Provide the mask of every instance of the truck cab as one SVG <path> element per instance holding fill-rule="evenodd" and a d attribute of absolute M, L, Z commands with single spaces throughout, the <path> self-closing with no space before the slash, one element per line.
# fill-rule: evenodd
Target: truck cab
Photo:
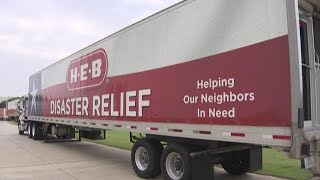
<path fill-rule="evenodd" d="M 27 104 L 28 96 L 24 96 L 22 97 L 21 97 L 17 103 L 17 110 L 18 110 L 20 114 L 18 122 L 18 130 L 19 134 L 24 134 L 24 132 L 28 130 L 28 123 L 26 122 L 27 118 Z"/>

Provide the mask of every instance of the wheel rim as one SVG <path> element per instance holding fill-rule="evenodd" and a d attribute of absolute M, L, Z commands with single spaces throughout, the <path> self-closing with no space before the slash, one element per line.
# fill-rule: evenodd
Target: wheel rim
<path fill-rule="evenodd" d="M 32 136 L 35 136 L 35 126 L 33 124 L 32 129 Z"/>
<path fill-rule="evenodd" d="M 177 180 L 181 179 L 184 173 L 184 162 L 182 158 L 179 154 L 175 152 L 170 152 L 172 153 L 169 153 L 166 159 L 166 170 L 171 179 L 176 180 Z"/>
<path fill-rule="evenodd" d="M 137 166 L 139 170 L 143 171 L 146 170 L 149 164 L 149 155 L 147 151 L 144 147 L 141 147 L 137 148 L 137 149 L 135 153 L 135 160 L 136 166 Z"/>

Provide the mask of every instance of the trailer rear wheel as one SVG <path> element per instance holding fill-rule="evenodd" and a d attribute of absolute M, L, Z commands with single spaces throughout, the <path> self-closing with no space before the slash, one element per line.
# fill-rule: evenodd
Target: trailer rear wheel
<path fill-rule="evenodd" d="M 224 156 L 224 160 L 222 164 L 222 166 L 226 172 L 227 172 L 232 175 L 240 175 L 244 174 L 248 172 L 250 168 L 250 152 L 249 150 L 245 150 L 243 151 L 239 151 L 227 153 Z"/>
<path fill-rule="evenodd" d="M 32 135 L 34 140 L 42 140 L 44 137 L 43 132 L 41 128 L 41 123 L 37 122 L 34 122 L 32 126 Z"/>
<path fill-rule="evenodd" d="M 31 133 L 32 135 L 32 137 L 35 141 L 36 139 L 36 135 L 37 137 L 36 132 L 36 123 L 32 123 Z"/>
<path fill-rule="evenodd" d="M 164 150 L 161 157 L 161 171 L 164 178 L 164 179 L 179 180 L 190 180 L 191 178 L 191 166 L 190 157 L 191 149 L 187 146 L 179 144 L 169 144 Z"/>
<path fill-rule="evenodd" d="M 28 137 L 31 138 L 32 138 L 32 124 L 33 124 L 30 120 L 28 123 Z"/>
<path fill-rule="evenodd" d="M 161 174 L 160 163 L 160 159 L 163 148 L 159 141 L 150 140 L 144 139 L 138 139 L 133 146 L 131 153 L 131 160 L 133 168 L 135 172 L 139 177 L 144 178 L 151 178 L 157 176 Z"/>

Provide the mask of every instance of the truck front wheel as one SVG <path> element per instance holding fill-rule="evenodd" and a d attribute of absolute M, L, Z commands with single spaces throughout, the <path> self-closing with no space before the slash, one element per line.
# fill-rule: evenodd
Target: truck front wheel
<path fill-rule="evenodd" d="M 245 150 L 243 151 L 239 151 L 227 153 L 224 156 L 224 160 L 222 164 L 222 166 L 226 172 L 227 172 L 232 175 L 240 175 L 244 174 L 248 172 L 250 168 L 250 152 L 249 150 Z"/>
<path fill-rule="evenodd" d="M 24 128 L 22 126 L 20 120 L 18 120 L 18 129 L 19 135 L 23 135 L 24 134 L 24 130 L 20 130 Z"/>
<path fill-rule="evenodd" d="M 190 157 L 191 149 L 187 146 L 179 144 L 169 144 L 164 150 L 161 157 L 161 171 L 164 178 L 164 179 L 181 180 L 190 180 L 191 178 L 191 162 Z"/>
<path fill-rule="evenodd" d="M 136 141 L 132 148 L 131 155 L 131 160 L 133 168 L 135 172 L 139 177 L 144 178 L 151 178 L 157 176 L 161 174 L 160 165 L 160 159 L 163 148 L 159 141 L 150 140 L 144 139 L 138 139 L 140 140 Z"/>

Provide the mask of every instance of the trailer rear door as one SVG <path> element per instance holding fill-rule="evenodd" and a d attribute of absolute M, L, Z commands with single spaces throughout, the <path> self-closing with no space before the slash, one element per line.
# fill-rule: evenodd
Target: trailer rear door
<path fill-rule="evenodd" d="M 319 114 L 318 109 L 319 93 L 317 93 L 319 89 L 319 77 L 318 79 L 319 73 L 319 58 L 316 53 L 319 47 L 315 47 L 315 43 L 319 37 L 319 32 L 314 30 L 315 27 L 319 26 L 318 24 L 319 20 L 316 18 L 301 10 L 300 11 L 300 20 L 299 24 L 300 28 L 301 58 L 300 60 L 301 62 L 302 75 L 301 79 L 302 87 L 303 107 L 304 117 L 304 127 L 318 126 L 319 122 L 318 118 Z"/>

